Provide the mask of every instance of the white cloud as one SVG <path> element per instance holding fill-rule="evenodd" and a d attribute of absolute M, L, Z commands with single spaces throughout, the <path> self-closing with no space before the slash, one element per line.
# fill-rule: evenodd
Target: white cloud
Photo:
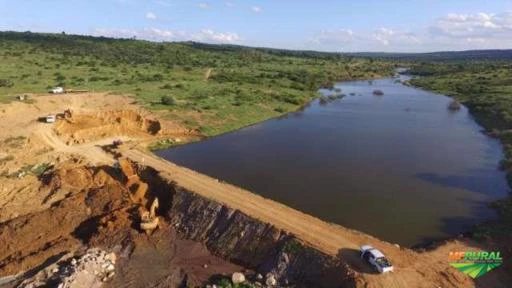
<path fill-rule="evenodd" d="M 350 43 L 354 41 L 355 37 L 353 30 L 340 28 L 341 29 L 327 30 L 323 30 L 317 35 L 309 39 L 309 41 L 316 44 L 324 45 L 341 45 Z"/>
<path fill-rule="evenodd" d="M 385 51 L 390 50 L 396 46 L 405 47 L 410 48 L 422 43 L 419 37 L 415 34 L 410 32 L 394 30 L 389 28 L 381 27 L 372 31 L 360 31 L 356 32 L 350 29 L 341 28 L 337 29 L 325 30 L 310 38 L 309 42 L 314 44 L 318 49 L 341 51 L 373 51 L 371 50 Z"/>
<path fill-rule="evenodd" d="M 229 32 L 225 33 L 217 33 L 210 29 L 204 29 L 199 33 L 195 35 L 192 36 L 196 38 L 193 40 L 200 41 L 210 42 L 227 43 L 234 43 L 240 41 L 241 39 L 238 34 Z"/>
<path fill-rule="evenodd" d="M 407 45 L 421 44 L 422 41 L 415 33 L 403 31 L 399 31 L 383 27 L 381 27 L 373 31 L 372 38 L 384 46 L 389 46 L 390 44 Z"/>
<path fill-rule="evenodd" d="M 154 28 L 134 29 L 115 29 L 99 28 L 94 30 L 93 34 L 97 36 L 102 36 L 118 38 L 134 38 L 155 41 L 187 41 L 191 40 L 200 42 L 217 43 L 236 43 L 242 40 L 240 36 L 236 33 L 228 32 L 216 32 L 210 29 L 205 29 L 199 32 L 192 32 L 171 30 Z"/>
<path fill-rule="evenodd" d="M 259 6 L 252 6 L 251 9 L 254 13 L 258 13 L 262 11 L 263 9 Z"/>
<path fill-rule="evenodd" d="M 151 12 L 147 12 L 145 17 L 147 18 L 145 19 L 156 20 L 157 18 L 157 17 L 155 13 Z"/>
<path fill-rule="evenodd" d="M 202 9 L 209 9 L 210 7 L 210 5 L 209 4 L 205 2 L 200 2 L 202 3 L 198 3 L 197 6 Z"/>
<path fill-rule="evenodd" d="M 482 12 L 475 14 L 456 14 L 452 13 L 439 19 L 436 23 L 429 28 L 430 34 L 435 37 L 462 38 L 486 38 L 490 39 L 495 38 L 512 37 L 512 12 L 508 12 L 499 14 L 484 13 Z"/>
<path fill-rule="evenodd" d="M 497 14 L 480 12 L 475 14 L 458 14 L 452 13 L 440 18 L 428 28 L 428 40 L 434 50 L 456 50 L 479 49 L 503 49 L 512 48 L 512 12 L 506 12 Z"/>
<path fill-rule="evenodd" d="M 390 38 L 396 33 L 391 29 L 390 29 L 382 27 L 377 29 L 376 29 L 373 34 L 373 38 L 377 41 L 386 46 L 390 45 L 389 44 Z"/>

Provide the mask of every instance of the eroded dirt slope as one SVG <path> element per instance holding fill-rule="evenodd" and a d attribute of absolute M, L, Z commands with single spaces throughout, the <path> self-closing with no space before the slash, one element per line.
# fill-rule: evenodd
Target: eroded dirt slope
<path fill-rule="evenodd" d="M 119 170 L 108 166 L 96 167 L 66 163 L 42 176 L 43 180 L 39 190 L 49 198 L 55 198 L 53 205 L 47 209 L 18 217 L 0 224 L 0 241 L 3 247 L 0 251 L 0 277 L 11 275 L 20 274 L 19 281 L 28 279 L 35 273 L 80 251 L 92 246 L 100 246 L 116 252 L 120 257 L 121 268 L 117 272 L 118 276 L 108 286 L 119 287 L 144 287 L 165 283 L 173 287 L 180 285 L 200 285 L 208 280 L 211 276 L 219 274 L 229 274 L 242 268 L 212 255 L 201 242 L 179 239 L 172 226 L 165 224 L 149 237 L 138 229 L 139 220 L 138 216 L 139 204 L 132 201 L 130 192 L 126 187 L 126 178 Z M 146 197 L 151 198 L 156 196 L 149 192 Z"/>
<path fill-rule="evenodd" d="M 45 194 L 39 192 L 38 176 L 47 169 L 71 159 L 79 159 L 82 164 L 89 163 L 94 165 L 113 164 L 114 158 L 104 151 L 101 146 L 110 144 L 117 139 L 131 141 L 133 146 L 143 145 L 161 138 L 165 139 L 179 137 L 185 140 L 189 137 L 194 138 L 197 134 L 169 121 L 161 121 L 134 103 L 132 98 L 104 93 L 82 93 L 80 94 L 50 95 L 30 95 L 30 102 L 15 102 L 0 105 L 0 167 L 0 223 L 25 214 L 46 209 L 53 203 Z M 57 114 L 63 116 L 54 124 L 49 124 L 39 121 L 40 117 Z M 72 112 L 71 117 L 65 113 L 66 110 Z"/>

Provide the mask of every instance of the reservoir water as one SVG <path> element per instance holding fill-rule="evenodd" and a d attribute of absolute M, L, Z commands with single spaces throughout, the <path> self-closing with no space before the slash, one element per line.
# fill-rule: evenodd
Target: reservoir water
<path fill-rule="evenodd" d="M 359 230 L 388 241 L 409 246 L 463 232 L 475 224 L 496 217 L 495 212 L 487 206 L 490 201 L 507 196 L 508 188 L 504 173 L 498 170 L 498 163 L 503 158 L 501 145 L 498 141 L 485 136 L 465 107 L 456 112 L 447 110 L 450 98 L 402 85 L 391 78 L 382 80 L 341 82 L 336 85 L 346 96 L 323 105 L 315 100 L 303 110 L 230 133 L 198 142 L 158 152 L 161 157 L 219 179 L 242 187 L 328 221 Z M 384 96 L 373 96 L 373 89 L 383 90 Z"/>

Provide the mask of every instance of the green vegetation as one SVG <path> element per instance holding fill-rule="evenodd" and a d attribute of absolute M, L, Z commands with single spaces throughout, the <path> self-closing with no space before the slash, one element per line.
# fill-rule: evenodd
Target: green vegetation
<path fill-rule="evenodd" d="M 248 283 L 233 284 L 229 278 L 225 277 L 225 278 L 220 279 L 215 285 L 220 288 L 253 288 L 258 287 L 252 284 Z"/>
<path fill-rule="evenodd" d="M 512 64 L 508 62 L 477 61 L 479 62 L 461 63 L 423 63 L 410 70 L 414 74 L 422 76 L 411 81 L 411 84 L 433 91 L 452 96 L 470 109 L 471 113 L 476 116 L 477 120 L 487 129 L 507 130 L 512 128 Z"/>
<path fill-rule="evenodd" d="M 176 100 L 173 97 L 169 96 L 163 96 L 161 99 L 162 104 L 167 105 L 174 105 L 176 104 Z"/>
<path fill-rule="evenodd" d="M 501 220 L 490 225 L 480 225 L 475 228 L 474 235 L 478 238 L 484 238 L 488 236 L 508 236 L 512 235 L 512 198 L 509 198 L 501 200 L 495 201 L 491 206 L 497 210 Z"/>
<path fill-rule="evenodd" d="M 467 107 L 481 125 L 494 136 L 499 137 L 504 147 L 505 158 L 500 164 L 500 168 L 506 171 L 509 184 L 512 188 L 512 82 L 512 66 L 511 62 L 495 61 L 475 61 L 470 63 L 450 62 L 446 63 L 438 62 L 423 63 L 415 65 L 410 72 L 421 76 L 411 80 L 411 84 L 425 89 L 452 96 Z M 512 235 L 512 199 L 510 198 L 492 203 L 501 216 L 500 222 L 490 225 L 480 225 L 475 231 L 475 236 L 482 236 L 506 234 Z"/>
<path fill-rule="evenodd" d="M 393 66 L 388 62 L 361 57 L 345 56 L 333 53 L 306 52 L 193 43 L 159 43 L 122 39 L 98 38 L 72 35 L 0 32 L 0 102 L 12 101 L 15 95 L 22 93 L 45 93 L 50 87 L 61 86 L 70 89 L 97 91 L 109 91 L 132 96 L 149 109 L 168 110 L 167 117 L 209 135 L 215 135 L 255 123 L 296 109 L 318 96 L 316 91 L 322 84 L 327 85 L 339 80 L 365 79 L 391 75 Z M 205 74 L 212 69 L 208 79 Z"/>
<path fill-rule="evenodd" d="M 304 245 L 301 244 L 297 239 L 293 238 L 291 238 L 284 243 L 283 250 L 285 253 L 292 254 L 292 255 L 301 252 L 304 248 L 305 250 Z"/>
<path fill-rule="evenodd" d="M 163 150 L 171 147 L 180 145 L 184 144 L 184 143 L 180 141 L 176 141 L 175 139 L 168 138 L 170 139 L 166 139 L 155 142 L 149 145 L 147 148 L 152 151 Z M 187 143 L 191 143 L 190 140 L 189 142 L 185 142 Z"/>
<path fill-rule="evenodd" d="M 27 175 L 27 174 L 31 174 L 37 177 L 41 176 L 43 174 L 47 171 L 53 167 L 50 163 L 42 163 L 40 164 L 36 164 L 30 165 L 32 164 L 25 165 L 22 167 L 17 171 L 7 175 L 3 175 L 12 178 L 21 178 Z"/>

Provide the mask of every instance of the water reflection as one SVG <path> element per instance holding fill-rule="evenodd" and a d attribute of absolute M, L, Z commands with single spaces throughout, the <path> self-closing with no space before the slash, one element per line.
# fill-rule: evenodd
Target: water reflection
<path fill-rule="evenodd" d="M 335 87 L 341 88 L 346 97 L 320 105 L 316 100 L 300 111 L 244 129 L 200 142 L 160 152 L 161 156 L 183 165 L 250 190 L 326 220 L 359 230 L 402 245 L 413 245 L 419 242 L 460 233 L 475 223 L 495 217 L 494 211 L 486 207 L 491 200 L 506 196 L 508 189 L 504 173 L 497 170 L 497 164 L 502 157 L 502 150 L 498 141 L 485 136 L 464 107 L 455 114 L 447 110 L 449 98 L 404 86 L 392 79 L 373 80 L 371 85 L 366 81 L 339 82 Z M 371 95 L 376 88 L 384 91 L 384 96 Z"/>

